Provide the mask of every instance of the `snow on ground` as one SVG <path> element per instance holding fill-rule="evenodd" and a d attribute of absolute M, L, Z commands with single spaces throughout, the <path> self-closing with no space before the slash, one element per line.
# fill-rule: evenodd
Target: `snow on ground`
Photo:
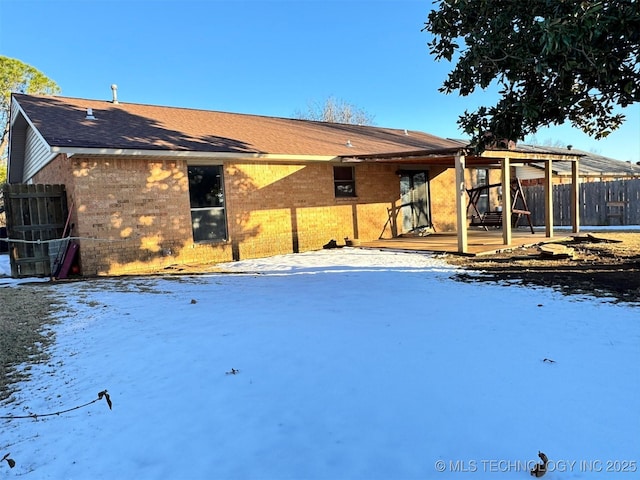
<path fill-rule="evenodd" d="M 31 278 L 15 279 L 11 278 L 11 270 L 9 256 L 8 254 L 0 254 L 0 288 L 8 286 L 16 286 L 22 283 L 47 282 L 49 281 L 49 278 Z"/>
<path fill-rule="evenodd" d="M 0 277 L 7 277 L 11 275 L 11 271 L 10 267 L 9 258 L 8 254 L 0 254 Z"/>
<path fill-rule="evenodd" d="M 57 339 L 47 365 L 36 365 L 15 402 L 0 405 L 0 415 L 42 414 L 86 403 L 106 388 L 113 403 L 113 411 L 102 401 L 64 415 L 28 420 L 0 421 L 0 456 L 9 453 L 18 464 L 11 471 L 4 461 L 0 466 L 1 478 L 57 479 L 114 478 L 159 479 L 390 479 L 527 478 L 540 450 L 550 457 L 548 478 L 634 478 L 640 459 L 640 324 L 637 307 L 582 296 L 567 297 L 551 289 L 455 281 L 455 271 L 436 256 L 346 248 L 226 264 L 229 274 L 92 280 L 51 285 L 68 304 L 55 328 Z"/>

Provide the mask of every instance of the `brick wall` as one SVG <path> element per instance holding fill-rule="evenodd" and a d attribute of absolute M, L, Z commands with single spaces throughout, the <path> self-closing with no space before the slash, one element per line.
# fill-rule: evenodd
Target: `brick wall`
<path fill-rule="evenodd" d="M 297 164 L 265 165 L 258 162 L 228 164 L 225 170 L 226 197 L 228 208 L 227 213 L 231 240 L 239 258 L 246 258 L 317 249 L 332 239 L 342 242 L 345 237 L 367 240 L 378 239 L 387 220 L 387 210 L 397 201 L 399 194 L 399 184 L 394 167 L 381 165 L 357 165 L 355 171 L 357 198 L 334 198 L 333 164 Z"/>
<path fill-rule="evenodd" d="M 446 232 L 455 231 L 457 225 L 456 218 L 455 169 L 434 168 L 430 170 L 430 181 L 431 203 L 432 221 L 437 232 Z"/>
<path fill-rule="evenodd" d="M 83 275 L 112 275 L 158 271 L 171 264 L 206 264 L 318 249 L 333 238 L 342 244 L 345 237 L 364 241 L 392 237 L 388 212 L 399 203 L 399 180 L 396 171 L 398 166 L 375 164 L 355 164 L 356 198 L 336 198 L 334 194 L 333 165 L 324 163 L 268 164 L 257 162 L 237 162 L 224 164 L 225 200 L 229 240 L 224 242 L 193 244 L 186 161 L 156 159 L 66 156 L 60 155 L 35 176 L 35 183 L 65 183 L 73 211 L 74 235 L 80 237 L 80 256 Z M 440 222 L 441 231 L 455 224 L 455 197 L 452 192 L 453 170 L 434 173 L 431 187 L 434 221 Z"/>
<path fill-rule="evenodd" d="M 153 160 L 134 158 L 93 157 L 89 158 L 59 156 L 35 176 L 34 181 L 38 183 L 66 183 L 69 204 L 74 209 L 72 220 L 75 226 L 72 235 L 79 237 L 81 266 L 84 275 L 96 275 L 132 273 L 160 269 L 169 264 L 211 261 L 226 261 L 231 259 L 230 249 L 208 246 L 194 246 L 192 240 L 186 164 L 184 160 Z"/>

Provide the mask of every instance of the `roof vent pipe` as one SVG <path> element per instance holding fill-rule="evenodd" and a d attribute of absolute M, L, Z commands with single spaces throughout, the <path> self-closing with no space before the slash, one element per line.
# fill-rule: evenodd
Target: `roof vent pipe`
<path fill-rule="evenodd" d="M 112 84 L 111 86 L 112 92 L 112 102 L 113 104 L 117 104 L 119 103 L 117 97 L 117 86 L 116 84 Z"/>
<path fill-rule="evenodd" d="M 94 117 L 92 108 L 87 108 L 86 115 L 85 119 L 90 120 L 95 120 L 95 115 Z"/>

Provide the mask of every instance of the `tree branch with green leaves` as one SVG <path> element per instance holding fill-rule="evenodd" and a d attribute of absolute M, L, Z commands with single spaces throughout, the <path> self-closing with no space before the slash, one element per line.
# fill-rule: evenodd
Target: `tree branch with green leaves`
<path fill-rule="evenodd" d="M 481 107 L 473 112 L 464 111 L 457 122 L 479 151 L 502 142 L 519 141 L 543 127 L 568 122 L 597 139 L 604 138 L 623 123 L 625 117 L 616 110 L 640 101 L 640 9 L 637 0 L 587 1 L 558 0 L 438 0 L 423 29 L 432 35 L 428 46 L 435 59 L 456 63 L 439 90 L 447 94 L 456 92 L 465 97 L 476 90 L 498 85 L 500 98 L 495 105 Z"/>
<path fill-rule="evenodd" d="M 8 140 L 9 124 L 9 118 L 11 106 L 11 94 L 16 93 L 52 95 L 60 93 L 60 87 L 52 80 L 35 68 L 19 60 L 0 55 L 0 127 L 2 130 L 2 135 L 0 139 L 0 159 L 5 159 Z"/>

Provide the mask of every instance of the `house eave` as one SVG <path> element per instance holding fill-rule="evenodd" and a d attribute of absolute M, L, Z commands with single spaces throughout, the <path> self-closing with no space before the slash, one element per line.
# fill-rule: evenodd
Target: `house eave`
<path fill-rule="evenodd" d="M 449 148 L 377 154 L 343 156 L 343 162 L 368 162 L 391 163 L 417 163 L 440 164 L 452 166 L 455 155 L 466 155 L 468 165 L 485 166 L 499 166 L 502 160 L 506 158 L 522 163 L 554 161 L 566 161 L 573 162 L 578 161 L 582 155 L 576 154 L 537 153 L 513 150 L 487 150 L 478 155 L 463 147 L 453 147 Z"/>
<path fill-rule="evenodd" d="M 481 155 L 482 158 L 491 159 L 489 158 L 500 159 L 508 158 L 512 160 L 520 160 L 524 162 L 559 161 L 567 161 L 574 162 L 579 160 L 584 155 L 578 154 L 560 154 L 548 152 L 541 152 L 537 153 L 514 150 L 485 150 Z"/>
<path fill-rule="evenodd" d="M 45 151 L 50 148 L 50 146 L 16 99 L 12 95 L 11 99 L 9 136 L 8 141 L 7 164 L 7 181 L 10 183 L 17 183 L 23 181 L 25 163 L 23 148 L 20 154 L 16 155 L 14 145 L 14 130 L 18 124 L 26 136 L 27 129 L 30 129 L 39 141 L 44 147 Z M 51 154 L 46 157 L 45 162 L 49 162 L 56 154 Z"/>
<path fill-rule="evenodd" d="M 632 178 L 640 178 L 640 172 L 621 170 L 599 170 L 591 168 L 587 165 L 585 165 L 586 161 L 584 160 L 580 162 L 580 177 L 586 177 L 605 178 L 603 177 L 619 178 L 623 177 L 631 179 Z M 553 174 L 561 177 L 564 176 L 571 176 L 572 174 L 571 169 L 559 169 L 553 168 Z M 540 163 L 527 163 L 528 167 L 535 170 L 544 171 L 544 166 Z"/>
<path fill-rule="evenodd" d="M 171 158 L 202 159 L 213 158 L 234 161 L 249 161 L 262 160 L 288 162 L 324 162 L 339 161 L 339 156 L 323 155 L 309 155 L 277 154 L 253 152 L 222 152 L 188 151 L 155 150 L 143 149 L 99 148 L 69 147 L 52 147 L 51 151 L 54 156 L 60 154 L 65 154 L 70 157 L 75 155 L 82 156 L 125 156 L 143 158 Z"/>

